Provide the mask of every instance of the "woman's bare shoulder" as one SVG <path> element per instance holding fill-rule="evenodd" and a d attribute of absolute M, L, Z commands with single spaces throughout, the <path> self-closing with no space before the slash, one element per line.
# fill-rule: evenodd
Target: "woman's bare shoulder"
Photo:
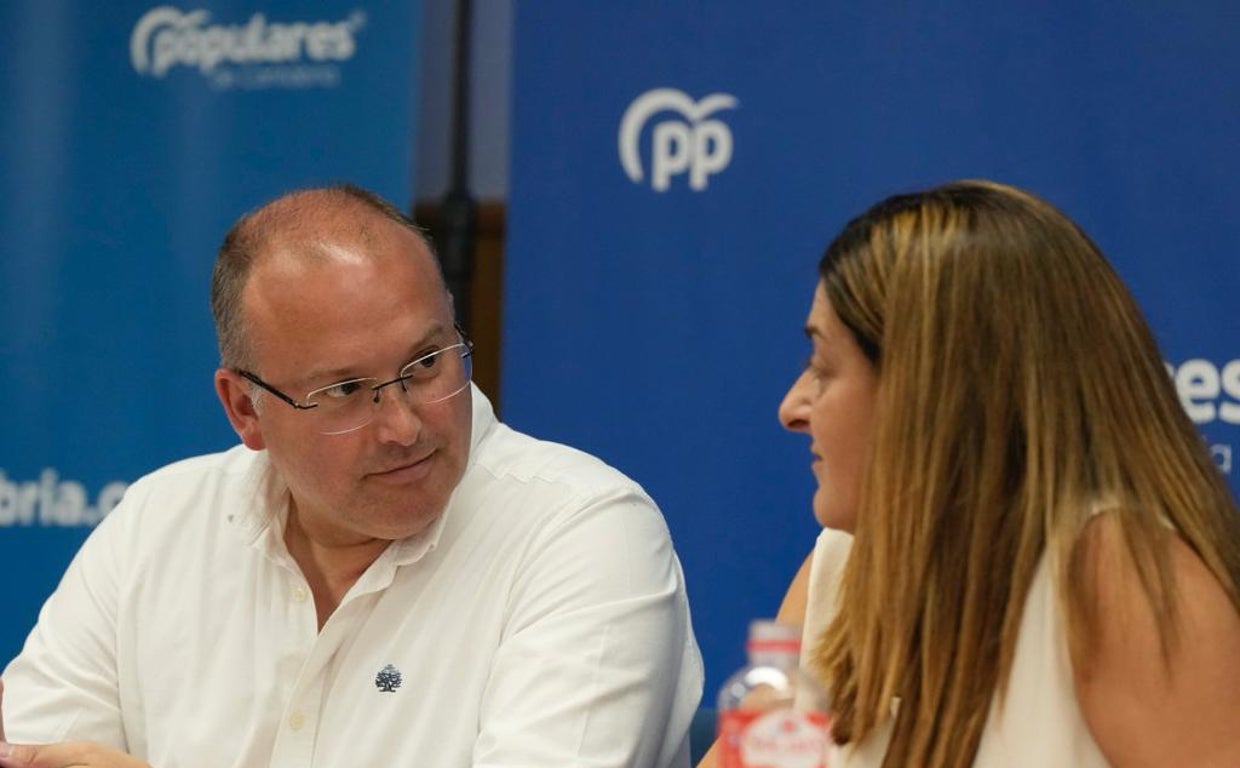
<path fill-rule="evenodd" d="M 1234 727 L 1240 715 L 1240 614 L 1213 573 L 1182 539 L 1170 534 L 1167 551 L 1174 581 L 1178 620 L 1169 654 L 1165 654 L 1156 615 L 1147 597 L 1117 515 L 1101 513 L 1088 524 L 1080 544 L 1080 589 L 1092 619 L 1089 651 L 1075 670 L 1077 696 L 1090 731 L 1110 763 L 1115 767 L 1176 765 L 1227 766 L 1240 765 L 1240 729 Z"/>

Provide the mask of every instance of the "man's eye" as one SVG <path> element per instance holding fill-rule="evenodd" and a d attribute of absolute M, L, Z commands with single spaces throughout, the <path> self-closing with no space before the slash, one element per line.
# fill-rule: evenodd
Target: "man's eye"
<path fill-rule="evenodd" d="M 364 382 L 358 380 L 343 382 L 324 388 L 317 394 L 324 399 L 346 399 L 360 391 L 364 388 Z"/>
<path fill-rule="evenodd" d="M 405 376 L 424 376 L 432 371 L 440 362 L 439 358 L 442 350 L 428 354 L 415 360 L 408 365 L 404 372 Z"/>

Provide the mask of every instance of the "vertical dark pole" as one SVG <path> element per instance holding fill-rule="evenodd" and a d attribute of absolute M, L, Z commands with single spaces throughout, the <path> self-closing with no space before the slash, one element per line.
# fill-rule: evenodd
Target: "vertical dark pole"
<path fill-rule="evenodd" d="M 449 189 L 441 205 L 439 254 L 447 285 L 455 300 L 456 318 L 466 330 L 470 330 L 470 287 L 474 264 L 477 206 L 469 190 L 468 161 L 470 124 L 469 113 L 472 9 L 470 0 L 457 0 L 451 134 L 451 175 Z"/>

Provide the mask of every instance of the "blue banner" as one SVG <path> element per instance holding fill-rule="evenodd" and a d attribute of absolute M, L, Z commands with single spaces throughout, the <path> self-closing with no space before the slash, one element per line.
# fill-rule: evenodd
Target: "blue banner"
<path fill-rule="evenodd" d="M 17 651 L 38 610 L 81 542 L 137 476 L 172 460 L 236 444 L 214 393 L 211 377 L 218 361 L 208 305 L 209 278 L 217 245 L 235 216 L 290 188 L 347 179 L 376 190 L 404 208 L 411 203 L 419 3 L 369 0 L 246 2 L 214 0 L 177 5 L 130 1 L 20 0 L 0 5 L 0 159 L 0 369 L 9 399 L 0 451 L 0 561 L 6 565 L 2 601 L 8 614 L 0 630 L 0 666 Z"/>
<path fill-rule="evenodd" d="M 707 664 L 707 703 L 726 674 L 742 663 L 746 621 L 771 614 L 817 532 L 809 507 L 813 484 L 806 438 L 781 431 L 775 408 L 809 352 L 802 331 L 823 247 L 848 219 L 887 194 L 957 178 L 987 177 L 1028 188 L 1062 207 L 1095 238 L 1133 290 L 1151 320 L 1184 403 L 1234 489 L 1240 489 L 1234 454 L 1240 443 L 1239 219 L 1232 210 L 1240 195 L 1240 25 L 1234 4 L 1217 0 L 1188 4 L 1085 1 L 1074 5 L 943 3 L 680 3 L 642 6 L 546 0 L 516 7 L 511 199 L 505 285 L 504 415 L 512 425 L 593 451 L 635 476 L 662 505 L 686 569 L 694 620 Z"/>

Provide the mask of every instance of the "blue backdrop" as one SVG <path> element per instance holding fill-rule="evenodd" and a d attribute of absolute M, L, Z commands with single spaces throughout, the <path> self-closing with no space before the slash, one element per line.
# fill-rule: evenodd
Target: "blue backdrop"
<path fill-rule="evenodd" d="M 707 701 L 742 658 L 747 620 L 770 615 L 817 532 L 809 507 L 812 487 L 806 438 L 782 433 L 774 412 L 809 351 L 801 333 L 823 247 L 847 219 L 887 194 L 959 177 L 988 177 L 1026 187 L 1058 204 L 1094 235 L 1149 313 L 1184 402 L 1236 489 L 1233 452 L 1240 440 L 1240 265 L 1238 261 L 1240 180 L 1240 11 L 1231 1 L 1010 3 L 994 7 L 962 2 L 696 2 L 632 5 L 546 0 L 516 6 L 511 198 L 505 293 L 504 416 L 513 425 L 593 451 L 632 474 L 661 502 L 687 573 L 694 619 L 707 665 Z"/>
<path fill-rule="evenodd" d="M 345 178 L 369 186 L 406 208 L 411 200 L 418 2 L 369 0 L 252 2 L 209 0 L 174 6 L 131 0 L 16 0 L 0 4 L 0 360 L 8 400 L 0 449 L 0 601 L 7 615 L 0 625 L 0 668 L 17 652 L 40 606 L 89 530 L 137 476 L 171 460 L 235 444 L 210 380 L 218 361 L 206 295 L 215 250 L 234 217 L 287 189 Z"/>

